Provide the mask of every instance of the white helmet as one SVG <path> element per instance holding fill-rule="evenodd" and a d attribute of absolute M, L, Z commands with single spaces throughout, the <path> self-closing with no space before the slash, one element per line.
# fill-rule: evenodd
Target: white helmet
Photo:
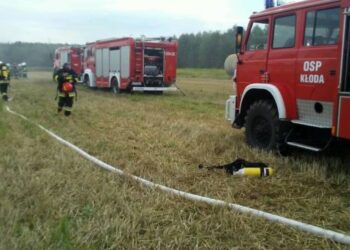
<path fill-rule="evenodd" d="M 1 64 L 4 62 L 0 61 L 0 65 Z"/>

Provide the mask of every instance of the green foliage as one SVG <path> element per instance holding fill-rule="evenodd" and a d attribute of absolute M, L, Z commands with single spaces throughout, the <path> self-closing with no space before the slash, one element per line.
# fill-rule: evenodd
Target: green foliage
<path fill-rule="evenodd" d="M 234 29 L 231 29 L 223 33 L 218 31 L 212 32 L 203 32 L 195 34 L 183 34 L 179 37 L 178 66 L 182 68 L 222 68 L 224 61 L 228 55 L 233 53 L 235 45 L 234 33 Z M 19 63 L 25 61 L 29 67 L 42 67 L 47 68 L 52 66 L 54 52 L 56 48 L 68 45 L 66 44 L 54 44 L 17 42 L 15 43 L 0 43 L 0 60 L 10 63 Z"/>
<path fill-rule="evenodd" d="M 222 68 L 225 60 L 228 55 L 233 53 L 235 48 L 234 29 L 230 29 L 224 33 L 218 31 L 212 32 L 205 32 L 194 34 L 184 34 L 179 37 L 178 66 L 181 68 Z"/>
<path fill-rule="evenodd" d="M 52 67 L 53 61 L 53 57 L 55 49 L 64 46 L 68 46 L 63 44 L 55 44 L 35 43 L 31 43 L 17 42 L 15 43 L 0 43 L 0 60 L 4 62 L 14 64 L 12 63 L 17 63 L 26 62 L 29 67 Z"/>
<path fill-rule="evenodd" d="M 258 49 L 262 49 L 266 46 L 267 40 L 267 36 L 268 32 L 267 28 L 268 28 L 267 24 L 259 23 L 255 23 L 249 36 L 248 44 L 247 45 L 248 49 L 253 50 Z"/>
<path fill-rule="evenodd" d="M 96 212 L 93 206 L 89 204 L 85 205 L 81 210 L 81 215 L 86 218 L 92 217 Z"/>
<path fill-rule="evenodd" d="M 69 249 L 73 249 L 71 240 L 70 229 L 71 223 L 69 218 L 65 217 L 62 217 L 58 222 L 52 233 L 52 240 L 55 249 L 63 249 L 67 250 Z"/>

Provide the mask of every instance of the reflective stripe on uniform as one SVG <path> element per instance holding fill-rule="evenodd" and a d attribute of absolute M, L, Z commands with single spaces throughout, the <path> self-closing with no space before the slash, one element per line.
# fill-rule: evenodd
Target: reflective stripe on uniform
<path fill-rule="evenodd" d="M 76 94 L 73 92 L 69 93 L 68 92 L 69 97 L 75 97 Z"/>
<path fill-rule="evenodd" d="M 71 75 L 69 75 L 65 77 L 65 80 L 70 82 L 73 81 L 73 76 Z"/>

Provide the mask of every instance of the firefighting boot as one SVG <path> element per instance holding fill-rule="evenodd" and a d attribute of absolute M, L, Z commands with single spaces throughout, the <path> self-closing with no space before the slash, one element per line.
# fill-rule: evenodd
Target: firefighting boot
<path fill-rule="evenodd" d="M 64 113 L 65 116 L 67 117 L 71 115 L 71 111 L 65 110 Z"/>
<path fill-rule="evenodd" d="M 8 101 L 8 96 L 5 94 L 3 94 L 2 98 L 4 101 Z"/>
<path fill-rule="evenodd" d="M 63 110 L 62 107 L 58 107 L 57 109 L 57 113 L 63 112 L 61 111 Z"/>

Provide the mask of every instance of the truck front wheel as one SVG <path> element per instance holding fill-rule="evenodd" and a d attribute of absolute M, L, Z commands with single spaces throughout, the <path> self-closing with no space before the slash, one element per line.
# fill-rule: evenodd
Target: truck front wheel
<path fill-rule="evenodd" d="M 83 84 L 89 87 L 90 87 L 90 79 L 88 75 L 85 75 L 84 77 Z"/>
<path fill-rule="evenodd" d="M 245 133 L 247 144 L 254 148 L 266 150 L 273 150 L 278 149 L 279 144 L 280 140 L 279 131 L 280 127 L 280 123 L 277 111 L 273 104 L 267 100 L 260 100 L 253 103 L 250 107 L 245 118 Z"/>
<path fill-rule="evenodd" d="M 118 82 L 116 78 L 113 78 L 111 85 L 111 89 L 114 94 L 119 94 L 120 92 L 120 90 Z"/>

